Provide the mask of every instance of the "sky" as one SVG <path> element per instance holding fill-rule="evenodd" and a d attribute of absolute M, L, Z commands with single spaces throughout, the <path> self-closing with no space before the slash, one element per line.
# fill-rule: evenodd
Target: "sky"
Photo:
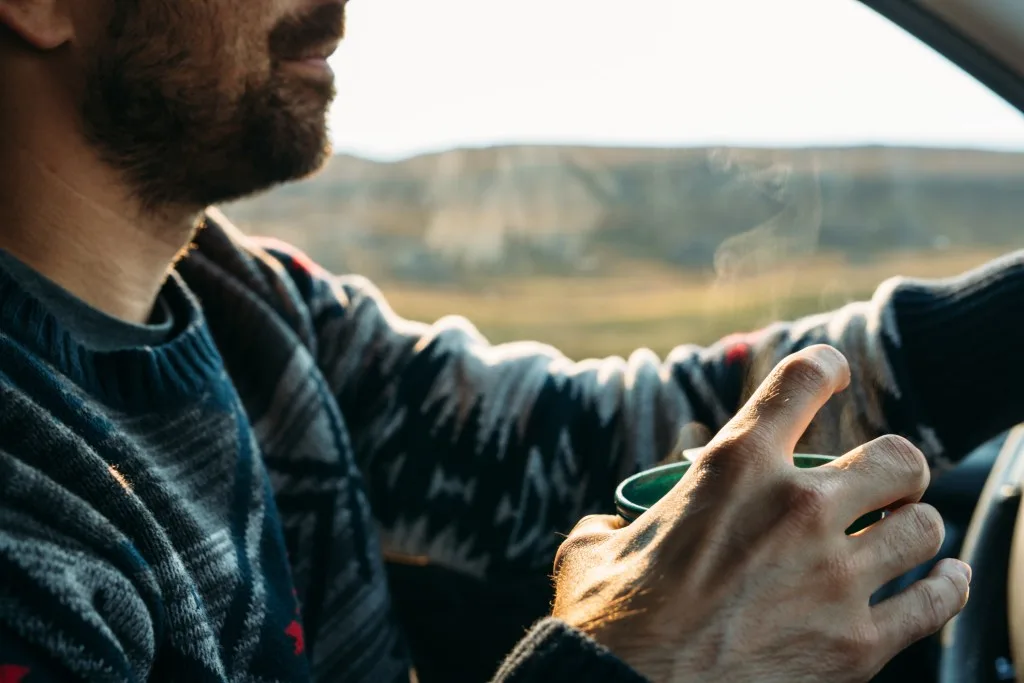
<path fill-rule="evenodd" d="M 928 47 L 853 0 L 354 0 L 348 4 L 347 38 L 332 60 L 339 94 L 329 118 L 336 150 L 379 159 L 392 159 L 454 147 L 515 143 L 678 146 L 693 145 L 915 144 L 1024 150 L 1024 117 Z"/>

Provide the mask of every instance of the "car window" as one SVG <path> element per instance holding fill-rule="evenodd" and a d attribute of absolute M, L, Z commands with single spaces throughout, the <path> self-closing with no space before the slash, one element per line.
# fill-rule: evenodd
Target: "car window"
<path fill-rule="evenodd" d="M 599 0 L 376 0 L 351 4 L 347 41 L 334 60 L 339 96 L 330 118 L 337 155 L 319 176 L 224 208 L 245 230 L 290 240 L 334 272 L 365 274 L 377 283 L 399 314 L 428 322 L 453 313 L 467 316 L 494 342 L 529 339 L 552 343 L 573 358 L 626 354 L 641 346 L 663 353 L 682 343 L 708 343 L 723 335 L 823 310 L 868 296 L 889 275 L 941 277 L 962 271 L 1024 244 L 1024 118 L 937 53 L 854 0 L 632 0 L 628 3 Z"/>

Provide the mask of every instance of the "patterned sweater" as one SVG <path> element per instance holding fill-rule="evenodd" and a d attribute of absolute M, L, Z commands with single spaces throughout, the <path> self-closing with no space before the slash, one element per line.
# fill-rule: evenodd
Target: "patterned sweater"
<path fill-rule="evenodd" d="M 828 341 L 851 358 L 854 385 L 829 403 L 803 440 L 806 450 L 837 453 L 884 432 L 900 432 L 921 444 L 936 463 L 947 462 L 1024 417 L 1024 366 L 1015 360 L 1024 337 L 1024 255 L 1018 254 L 954 281 L 930 283 L 889 281 L 871 302 L 701 348 L 683 345 L 663 361 L 643 350 L 628 358 L 575 363 L 539 343 L 490 346 L 466 321 L 453 317 L 428 326 L 398 318 L 367 280 L 330 275 L 287 245 L 249 240 L 214 213 L 190 254 L 177 265 L 159 296 L 176 326 L 162 343 L 100 350 L 84 342 L 16 278 L 0 269 L 0 681 L 339 681 L 354 683 L 408 681 L 411 664 L 390 607 L 382 553 L 425 556 L 433 562 L 492 581 L 548 572 L 561 533 L 587 512 L 609 511 L 616 482 L 717 430 L 779 359 L 801 346 Z M 494 681 L 639 681 L 638 676 L 595 643 L 553 619 L 540 622 L 503 664 Z"/>

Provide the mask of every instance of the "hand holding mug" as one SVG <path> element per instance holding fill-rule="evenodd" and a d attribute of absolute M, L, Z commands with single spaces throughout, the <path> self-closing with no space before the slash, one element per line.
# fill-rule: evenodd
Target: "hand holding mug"
<path fill-rule="evenodd" d="M 629 526 L 619 517 L 595 516 L 581 520 L 558 551 L 555 564 L 556 592 L 554 615 L 594 637 L 654 683 L 830 681 L 856 683 L 868 680 L 904 647 L 938 630 L 962 609 L 967 599 L 971 570 L 956 559 L 940 562 L 929 576 L 893 597 L 872 607 L 870 597 L 883 584 L 936 555 L 944 538 L 944 526 L 937 511 L 919 501 L 929 482 L 929 466 L 921 453 L 905 439 L 886 435 L 818 468 L 798 469 L 791 460 L 797 442 L 826 400 L 849 383 L 849 368 L 843 356 L 828 346 L 803 350 L 780 363 L 741 411 L 724 427 L 673 489 Z M 886 518 L 851 536 L 843 532 L 862 515 L 878 509 L 894 510 Z"/>

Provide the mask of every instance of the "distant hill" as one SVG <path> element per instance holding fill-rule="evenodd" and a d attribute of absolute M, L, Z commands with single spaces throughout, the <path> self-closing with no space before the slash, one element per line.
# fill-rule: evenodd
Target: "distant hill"
<path fill-rule="evenodd" d="M 873 147 L 823 149 L 613 148 L 517 146 L 447 151 L 386 164 L 338 154 L 318 176 L 222 208 L 246 230 L 278 236 L 298 244 L 331 269 L 362 272 L 379 279 L 443 281 L 474 273 L 507 274 L 539 272 L 573 274 L 614 267 L 621 262 L 652 261 L 686 268 L 755 271 L 809 251 L 839 252 L 851 259 L 867 259 L 881 251 L 983 247 L 1016 247 L 1024 244 L 1024 154 L 964 150 Z"/>

